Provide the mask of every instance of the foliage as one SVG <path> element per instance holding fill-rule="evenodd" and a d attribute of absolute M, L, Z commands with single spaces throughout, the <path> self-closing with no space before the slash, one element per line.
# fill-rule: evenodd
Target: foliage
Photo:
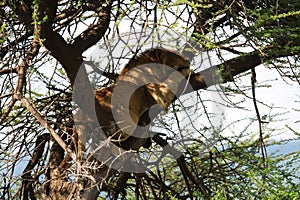
<path fill-rule="evenodd" d="M 0 199 L 7 199 L 98 199 L 298 199 L 300 190 L 299 149 L 289 148 L 289 152 L 273 151 L 299 143 L 299 108 L 299 96 L 295 97 L 293 88 L 299 87 L 300 17 L 300 2 L 296 0 L 226 0 L 216 1 L 212 0 L 128 1 L 35 0 L 7 1 L 0 2 L 0 109 Z M 87 147 L 82 155 L 79 138 L 73 117 L 80 105 L 75 105 L 73 95 L 76 76 L 83 62 L 93 68 L 89 73 L 93 87 L 106 89 L 115 83 L 124 63 L 153 44 L 166 48 L 185 50 L 191 61 L 192 73 L 187 78 L 194 91 L 173 101 L 166 113 L 157 114 L 151 125 L 151 131 L 159 133 L 152 137 L 153 142 L 151 148 L 142 148 L 142 141 L 137 138 L 117 145 L 140 153 L 138 159 L 149 169 L 142 173 L 134 173 L 113 169 L 90 156 L 92 149 Z M 129 32 L 132 39 L 148 38 L 147 42 L 133 43 L 123 40 L 124 32 Z M 172 31 L 181 36 L 167 41 L 157 33 L 163 29 L 166 36 Z M 93 48 L 101 49 L 98 61 L 91 52 Z M 282 105 L 276 99 L 282 96 L 286 96 Z M 278 96 L 273 97 L 269 92 L 274 90 Z M 148 122 L 141 118 L 140 123 Z"/>

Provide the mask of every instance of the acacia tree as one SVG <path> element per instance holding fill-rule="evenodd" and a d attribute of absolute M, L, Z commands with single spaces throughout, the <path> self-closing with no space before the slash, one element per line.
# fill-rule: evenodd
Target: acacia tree
<path fill-rule="evenodd" d="M 1 1 L 1 12 L 1 103 L 1 196 L 4 200 L 19 197 L 23 199 L 74 199 L 96 199 L 100 197 L 110 198 L 163 199 L 175 198 L 184 199 L 219 197 L 243 197 L 242 192 L 247 191 L 249 195 L 263 197 L 275 195 L 290 197 L 297 195 L 297 186 L 293 184 L 293 169 L 277 170 L 279 160 L 273 160 L 266 156 L 265 140 L 270 132 L 265 125 L 266 121 L 259 113 L 258 104 L 266 104 L 257 100 L 255 96 L 256 80 L 256 67 L 263 64 L 277 71 L 284 78 L 299 84 L 299 21 L 300 3 L 294 0 L 234 1 L 230 0 L 218 1 L 112 1 L 54 1 L 44 0 L 36 1 Z M 139 151 L 146 154 L 140 155 L 141 160 L 148 163 L 148 169 L 142 173 L 131 173 L 114 167 L 96 159 L 85 149 L 84 155 L 80 154 L 79 138 L 74 123 L 72 94 L 75 88 L 79 70 L 86 57 L 85 52 L 99 42 L 104 43 L 111 42 L 109 46 L 113 48 L 116 44 L 106 38 L 121 34 L 124 25 L 130 24 L 129 32 L 159 29 L 175 30 L 188 39 L 184 46 L 193 50 L 195 43 L 201 49 L 195 52 L 186 52 L 195 62 L 190 65 L 193 71 L 188 78 L 188 83 L 192 88 L 196 103 L 195 111 L 203 105 L 203 115 L 210 123 L 214 115 L 205 109 L 206 105 L 199 93 L 210 86 L 221 84 L 221 93 L 239 95 L 253 100 L 258 128 L 257 139 L 241 140 L 245 135 L 224 137 L 220 133 L 204 152 L 202 147 L 208 145 L 202 140 L 208 132 L 219 133 L 229 131 L 224 128 L 209 127 L 205 125 L 195 128 L 197 134 L 191 134 L 182 154 L 172 144 L 172 138 L 178 135 L 188 134 L 179 122 L 178 113 L 186 110 L 181 101 L 173 101 L 169 111 L 168 119 L 156 124 L 162 132 L 154 135 L 152 147 L 146 149 L 142 147 L 145 140 L 133 137 L 120 146 L 129 151 Z M 96 81 L 97 87 L 104 88 L 114 83 L 120 72 L 121 65 L 112 59 L 100 71 L 104 77 Z M 251 75 L 251 86 L 243 88 L 235 81 Z M 165 147 L 169 147 L 170 157 L 161 158 L 155 153 L 160 151 L 163 156 Z M 204 55 L 215 58 L 216 62 L 205 62 L 200 58 Z M 118 54 L 118 59 L 132 57 L 139 49 L 129 55 Z M 293 154 L 292 160 L 285 160 L 291 164 L 299 158 Z M 148 119 L 141 118 L 139 123 L 149 123 Z M 238 103 L 231 102 L 232 107 L 239 107 Z M 189 117 L 189 125 L 193 125 L 193 119 Z M 144 157 L 150 152 L 148 162 Z M 85 90 L 90 86 L 78 86 Z M 289 127 L 292 132 L 297 133 L 293 128 Z M 83 110 L 84 105 L 78 105 Z M 177 125 L 174 129 L 173 121 Z"/>

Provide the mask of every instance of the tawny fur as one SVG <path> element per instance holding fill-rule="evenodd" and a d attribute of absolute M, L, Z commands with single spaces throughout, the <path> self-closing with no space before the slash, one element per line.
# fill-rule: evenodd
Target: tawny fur
<path fill-rule="evenodd" d="M 172 51 L 161 48 L 154 48 L 145 51 L 139 55 L 133 57 L 123 69 L 118 77 L 116 84 L 109 87 L 98 90 L 95 91 L 95 97 L 97 101 L 103 109 L 101 114 L 96 111 L 99 119 L 101 115 L 109 115 L 109 118 L 113 121 L 107 122 L 99 122 L 102 127 L 106 130 L 104 131 L 107 136 L 112 136 L 116 141 L 123 142 L 129 137 L 126 133 L 126 130 L 122 131 L 118 131 L 118 135 L 114 133 L 119 129 L 113 118 L 112 109 L 117 109 L 111 103 L 112 94 L 114 89 L 117 84 L 123 81 L 133 83 L 143 76 L 156 76 L 157 81 L 162 81 L 158 79 L 165 79 L 171 75 L 161 70 L 158 74 L 152 74 L 150 67 L 148 71 L 146 66 L 152 63 L 161 64 L 169 66 L 179 72 L 186 78 L 190 72 L 189 68 L 190 64 L 188 60 L 182 56 Z M 170 104 L 174 99 L 175 95 L 165 84 L 159 84 L 159 82 L 155 82 L 139 88 L 132 94 L 129 105 L 122 109 L 129 109 L 132 120 L 134 124 L 129 124 L 129 126 L 134 127 L 138 124 L 142 115 L 149 110 L 151 106 L 157 104 L 161 105 L 162 108 L 167 109 Z M 139 72 L 134 76 L 129 77 L 125 74 L 140 65 L 145 65 L 147 70 Z M 125 86 L 122 90 L 124 90 L 124 96 L 127 92 Z M 121 114 L 122 116 L 122 110 L 120 110 Z M 122 96 L 118 97 L 122 99 Z"/>

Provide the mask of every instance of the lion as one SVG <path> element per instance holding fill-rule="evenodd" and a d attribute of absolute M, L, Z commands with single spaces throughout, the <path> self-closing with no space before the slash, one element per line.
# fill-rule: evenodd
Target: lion
<path fill-rule="evenodd" d="M 106 136 L 112 138 L 114 142 L 121 143 L 128 139 L 138 125 L 146 126 L 151 120 L 149 110 L 154 107 L 152 115 L 156 115 L 163 110 L 167 110 L 169 106 L 175 98 L 177 88 L 180 83 L 175 81 L 180 81 L 176 76 L 172 77 L 172 74 L 180 73 L 183 77 L 187 77 L 190 73 L 190 63 L 188 59 L 181 55 L 173 51 L 162 48 L 151 48 L 130 59 L 119 75 L 115 84 L 109 87 L 95 90 L 94 95 L 95 93 L 96 102 L 103 108 L 102 113 L 96 111 L 98 116 L 103 115 L 109 115 L 111 120 L 106 122 L 100 121 L 99 122 Z M 119 93 L 113 100 L 118 103 L 112 103 L 112 97 L 114 92 L 117 88 Z M 117 102 L 122 102 L 124 99 L 129 98 L 128 105 L 121 105 Z M 142 79 L 150 79 L 147 77 L 151 77 L 149 83 L 144 84 Z M 125 111 L 128 110 L 131 119 L 127 120 L 128 116 Z M 168 88 L 173 85 L 177 86 L 172 89 Z M 143 117 L 144 122 L 140 122 L 142 117 Z M 116 115 L 118 115 L 120 119 L 116 119 Z M 131 91 L 135 89 L 133 93 Z"/>

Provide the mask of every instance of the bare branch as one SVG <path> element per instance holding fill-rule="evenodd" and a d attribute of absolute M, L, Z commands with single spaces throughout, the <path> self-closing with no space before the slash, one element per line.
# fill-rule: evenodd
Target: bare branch
<path fill-rule="evenodd" d="M 6 69 L 1 69 L 0 71 L 0 75 L 2 75 L 12 73 L 17 73 L 17 68 L 10 68 Z"/>

